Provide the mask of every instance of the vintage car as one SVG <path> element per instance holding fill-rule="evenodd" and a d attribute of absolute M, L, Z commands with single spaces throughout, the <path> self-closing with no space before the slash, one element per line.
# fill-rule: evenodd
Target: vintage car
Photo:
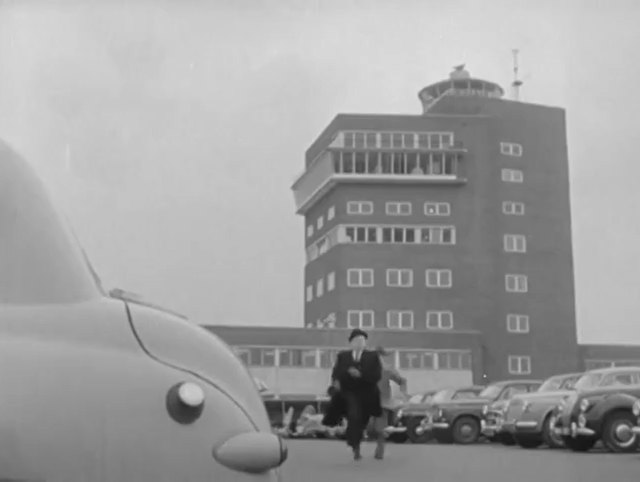
<path fill-rule="evenodd" d="M 9 147 L 0 143 L 0 378 L 4 387 L 0 399 L 0 480 L 61 482 L 111 482 L 122 481 L 155 482 L 184 480 L 235 481 L 280 481 L 279 468 L 288 455 L 282 439 L 271 432 L 266 410 L 250 373 L 230 347 L 208 331 L 185 319 L 116 291 L 113 297 L 103 289 L 76 239 L 53 207 L 34 171 Z"/>
<path fill-rule="evenodd" d="M 484 407 L 494 402 L 510 398 L 515 392 L 536 390 L 542 382 L 541 380 L 511 380 L 493 383 L 482 390 L 477 397 L 464 400 L 452 400 L 436 404 L 433 409 L 434 413 L 432 420 L 423 420 L 421 429 L 426 430 L 431 429 L 436 440 L 440 443 L 449 443 L 468 444 L 477 442 L 482 434 L 482 424 Z"/>
<path fill-rule="evenodd" d="M 536 392 L 519 394 L 515 395 L 506 405 L 503 414 L 501 432 L 503 437 L 507 438 L 511 437 L 520 446 L 524 448 L 534 448 L 544 444 L 552 448 L 558 448 L 563 447 L 562 439 L 558 437 L 553 429 L 553 409 L 565 398 L 572 394 L 574 386 L 582 375 L 581 372 L 552 376 L 542 384 Z"/>
<path fill-rule="evenodd" d="M 635 399 L 640 396 L 640 367 L 620 367 L 589 371 L 575 384 L 576 391 L 562 402 L 554 411 L 555 429 L 556 434 L 561 437 L 566 447 L 576 452 L 587 452 L 600 440 L 606 449 L 611 452 L 633 452 L 637 450 L 640 438 L 633 433 L 635 422 L 633 411 Z"/>
<path fill-rule="evenodd" d="M 403 419 L 405 408 L 419 406 L 426 406 L 431 398 L 436 393 L 434 390 L 410 395 L 406 401 L 398 403 L 396 408 L 394 409 L 388 425 L 385 430 L 388 440 L 397 443 L 405 443 L 409 438 L 407 428 Z"/>
<path fill-rule="evenodd" d="M 440 403 L 455 400 L 463 400 L 475 398 L 482 391 L 484 387 L 480 386 L 467 386 L 469 387 L 451 388 L 443 389 L 436 392 L 432 392 L 419 403 L 408 403 L 398 410 L 396 414 L 396 427 L 399 433 L 405 433 L 412 443 L 425 443 L 432 439 L 432 435 L 431 430 L 422 430 L 421 421 L 426 418 L 430 420 L 433 416 L 433 407 Z"/>

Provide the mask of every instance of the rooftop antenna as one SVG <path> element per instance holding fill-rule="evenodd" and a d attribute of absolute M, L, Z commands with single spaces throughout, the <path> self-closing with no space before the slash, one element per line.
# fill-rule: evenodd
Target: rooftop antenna
<path fill-rule="evenodd" d="M 513 63 L 514 79 L 512 83 L 514 99 L 515 101 L 519 101 L 520 95 L 520 88 L 523 83 L 518 77 L 518 69 L 519 71 L 518 59 L 519 49 L 512 49 L 513 57 Z"/>

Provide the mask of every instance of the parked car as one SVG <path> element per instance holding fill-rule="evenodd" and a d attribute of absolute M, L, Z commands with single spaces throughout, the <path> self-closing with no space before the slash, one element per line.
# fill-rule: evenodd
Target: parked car
<path fill-rule="evenodd" d="M 463 400 L 452 400 L 434 404 L 434 415 L 432 421 L 423 421 L 422 425 L 424 430 L 432 429 L 434 437 L 439 443 L 449 443 L 468 444 L 477 442 L 481 435 L 481 431 L 484 406 L 500 400 L 507 399 L 517 392 L 536 390 L 541 384 L 542 380 L 512 380 L 508 381 L 497 382 L 486 387 L 474 398 Z"/>
<path fill-rule="evenodd" d="M 280 481 L 279 468 L 288 455 L 283 440 L 271 432 L 267 414 L 255 383 L 245 366 L 226 343 L 195 323 L 120 290 L 105 290 L 76 239 L 54 208 L 33 170 L 12 150 L 0 142 L 0 376 L 3 385 L 0 416 L 0 478 L 77 482 L 104 481 L 172 482 L 178 480 L 241 480 Z"/>
<path fill-rule="evenodd" d="M 400 403 L 394 411 L 388 426 L 387 426 L 385 430 L 388 440 L 397 443 L 404 443 L 409 439 L 407 427 L 404 420 L 404 411 L 408 408 L 411 412 L 414 407 L 427 406 L 429 401 L 436 392 L 432 390 L 422 393 L 411 395 L 406 402 Z"/>
<path fill-rule="evenodd" d="M 413 443 L 425 443 L 433 438 L 431 430 L 423 430 L 422 420 L 426 418 L 430 420 L 433 416 L 433 407 L 440 403 L 455 400 L 464 400 L 476 398 L 484 387 L 475 385 L 466 387 L 442 389 L 436 392 L 419 403 L 408 403 L 397 412 L 397 427 L 405 432 L 409 440 Z"/>
<path fill-rule="evenodd" d="M 636 421 L 633 414 L 633 408 L 636 398 L 640 397 L 640 367 L 620 367 L 589 371 L 575 384 L 576 391 L 557 407 L 555 415 L 556 434 L 561 436 L 566 447 L 574 451 L 587 452 L 600 440 L 609 452 L 636 452 L 640 438 L 632 431 Z"/>
<path fill-rule="evenodd" d="M 639 398 L 634 401 L 634 403 L 632 407 L 632 413 L 633 415 L 636 419 L 635 425 L 632 429 L 632 431 L 636 436 L 640 436 L 640 398 Z"/>
<path fill-rule="evenodd" d="M 553 410 L 564 398 L 571 395 L 576 383 L 582 375 L 581 373 L 572 373 L 568 374 L 558 375 L 549 378 L 540 386 L 536 392 L 516 395 L 506 404 L 503 419 L 502 433 L 506 436 L 511 436 L 518 445 L 524 448 L 535 448 L 543 444 L 553 448 L 563 447 L 562 439 L 555 434 L 553 423 Z"/>

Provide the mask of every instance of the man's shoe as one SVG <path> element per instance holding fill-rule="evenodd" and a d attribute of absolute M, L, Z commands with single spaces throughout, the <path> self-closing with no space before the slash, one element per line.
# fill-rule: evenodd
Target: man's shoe
<path fill-rule="evenodd" d="M 375 451 L 374 456 L 375 459 L 382 460 L 384 457 L 384 445 L 380 444 L 378 444 Z"/>
<path fill-rule="evenodd" d="M 359 460 L 363 457 L 361 455 L 360 448 L 359 447 L 353 449 L 354 460 Z"/>

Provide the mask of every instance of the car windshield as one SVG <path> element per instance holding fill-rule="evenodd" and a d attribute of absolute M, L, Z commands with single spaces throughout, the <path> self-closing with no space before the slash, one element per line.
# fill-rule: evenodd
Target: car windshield
<path fill-rule="evenodd" d="M 477 397 L 492 400 L 498 397 L 502 390 L 502 386 L 496 385 L 490 385 L 483 389 Z"/>
<path fill-rule="evenodd" d="M 450 389 L 446 389 L 438 392 L 433 396 L 432 401 L 433 402 L 435 403 L 440 402 L 447 401 L 451 399 L 454 393 L 454 391 Z"/>
<path fill-rule="evenodd" d="M 477 393 L 472 391 L 466 390 L 460 390 L 462 391 L 457 391 L 453 397 L 451 398 L 456 399 L 468 399 L 477 398 Z"/>
<path fill-rule="evenodd" d="M 577 390 L 584 390 L 598 386 L 598 385 L 602 379 L 603 375 L 600 373 L 588 373 L 579 378 L 574 387 Z"/>
<path fill-rule="evenodd" d="M 575 389 L 575 385 L 579 377 L 572 377 L 565 379 L 560 388 L 562 390 L 573 390 Z"/>
<path fill-rule="evenodd" d="M 559 378 L 550 378 L 543 383 L 538 389 L 538 392 L 547 392 L 556 391 L 560 389 L 563 384 L 563 379 Z"/>

